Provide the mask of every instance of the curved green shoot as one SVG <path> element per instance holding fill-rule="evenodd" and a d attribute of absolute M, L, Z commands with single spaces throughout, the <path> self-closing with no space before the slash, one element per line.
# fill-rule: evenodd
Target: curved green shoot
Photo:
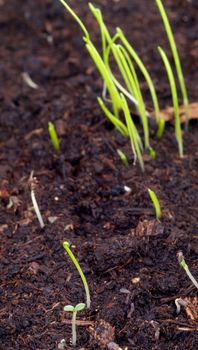
<path fill-rule="evenodd" d="M 111 75 L 105 65 L 101 57 L 95 47 L 92 43 L 91 41 L 87 41 L 86 46 L 87 49 L 96 66 L 106 85 L 108 90 L 111 97 L 111 101 L 112 103 L 115 116 L 118 117 L 121 106 L 120 96 L 116 87 L 112 79 Z"/>
<path fill-rule="evenodd" d="M 80 19 L 71 8 L 64 0 L 60 0 L 60 1 L 66 9 L 72 16 L 77 22 L 81 28 L 84 34 L 84 40 L 88 51 L 97 68 L 105 83 L 111 97 L 113 108 L 114 113 L 117 117 L 119 116 L 120 102 L 120 97 L 116 87 L 112 80 L 112 79 L 100 55 L 90 39 L 89 33 L 83 23 Z M 95 13 L 97 13 L 97 18 L 99 15 L 101 16 L 100 10 L 96 9 L 95 8 Z M 103 45 L 105 45 L 104 42 Z"/>
<path fill-rule="evenodd" d="M 96 19 L 99 25 L 101 33 L 103 52 L 103 59 L 104 63 L 108 70 L 117 88 L 129 99 L 137 106 L 138 104 L 137 100 L 133 97 L 132 92 L 130 89 L 130 84 L 129 84 L 127 75 L 124 70 L 122 66 L 122 65 L 117 63 L 123 77 L 126 83 L 127 87 L 131 93 L 128 92 L 118 81 L 113 74 L 110 68 L 109 61 L 109 57 L 111 50 L 115 58 L 116 55 L 113 44 L 119 37 L 119 33 L 115 34 L 112 38 L 103 20 L 102 14 L 100 10 L 101 9 L 96 8 L 90 3 L 89 2 L 89 7 L 92 13 Z M 104 85 L 103 91 L 103 95 L 104 99 L 105 99 L 106 86 Z"/>
<path fill-rule="evenodd" d="M 161 118 L 159 121 L 158 126 L 157 132 L 156 133 L 156 137 L 159 139 L 161 139 L 164 133 L 165 128 L 165 124 L 166 124 L 165 120 Z"/>
<path fill-rule="evenodd" d="M 191 281 L 198 290 L 198 283 L 190 271 L 188 265 L 186 263 L 182 252 L 180 250 L 180 253 L 179 251 L 177 255 L 178 259 L 178 260 L 180 267 L 184 269 L 187 275 L 190 279 Z"/>
<path fill-rule="evenodd" d="M 138 132 L 132 119 L 131 116 L 127 102 L 123 94 L 121 94 L 122 106 L 129 134 L 132 150 L 134 154 L 134 165 L 136 162 L 137 157 L 142 170 L 144 173 L 144 163 L 141 151 L 140 138 Z"/>
<path fill-rule="evenodd" d="M 48 122 L 48 129 L 50 137 L 54 150 L 57 152 L 60 150 L 60 144 L 58 136 L 56 132 L 56 130 L 54 124 L 52 122 Z"/>
<path fill-rule="evenodd" d="M 70 305 L 66 305 L 64 308 L 65 313 L 66 312 L 72 312 L 72 345 L 75 346 L 76 346 L 77 338 L 76 325 L 76 321 L 77 313 L 85 308 L 85 304 L 84 303 L 80 303 L 75 306 Z"/>
<path fill-rule="evenodd" d="M 81 20 L 71 8 L 64 0 L 59 0 L 66 9 L 76 21 L 80 27 L 83 32 L 84 35 L 87 40 L 89 40 L 89 34 L 85 26 Z"/>
<path fill-rule="evenodd" d="M 88 5 L 90 10 L 96 19 L 100 27 L 101 34 L 102 48 L 103 56 L 103 60 L 105 61 L 106 43 L 106 37 L 110 38 L 110 35 L 104 23 L 101 10 L 100 9 L 95 7 L 92 3 L 89 3 Z"/>
<path fill-rule="evenodd" d="M 152 159 L 156 159 L 156 151 L 151 147 L 150 146 L 149 153 L 149 154 Z"/>
<path fill-rule="evenodd" d="M 148 192 L 151 200 L 155 209 L 156 217 L 158 219 L 160 219 L 162 214 L 161 211 L 160 204 L 158 199 L 155 193 L 155 192 L 148 188 Z"/>
<path fill-rule="evenodd" d="M 180 157 L 183 157 L 183 143 L 181 126 L 179 112 L 179 107 L 178 98 L 175 80 L 174 77 L 170 63 L 166 54 L 162 48 L 158 47 L 158 50 L 164 63 L 167 73 L 171 90 L 172 97 L 174 109 L 175 117 L 175 130 L 176 138 L 178 143 L 179 153 Z"/>
<path fill-rule="evenodd" d="M 148 72 L 145 66 L 140 58 L 131 45 L 126 38 L 123 32 L 120 28 L 116 28 L 117 32 L 121 41 L 128 51 L 136 63 L 143 75 L 148 85 L 153 103 L 155 112 L 156 121 L 158 122 L 160 119 L 160 112 L 159 105 L 156 93 L 155 88 L 149 73 Z"/>
<path fill-rule="evenodd" d="M 66 251 L 76 268 L 81 278 L 82 282 L 83 283 L 86 295 L 86 302 L 87 308 L 90 308 L 91 301 L 90 298 L 90 293 L 87 281 L 83 272 L 76 258 L 72 252 L 70 248 L 70 246 L 69 242 L 65 241 L 64 243 L 63 241 L 63 247 Z"/>
<path fill-rule="evenodd" d="M 129 163 L 127 157 L 124 152 L 119 149 L 117 149 L 117 152 L 121 160 L 125 166 L 126 167 L 130 166 L 129 165 Z"/>
<path fill-rule="evenodd" d="M 182 93 L 186 117 L 186 123 L 188 123 L 189 117 L 189 107 L 188 96 L 186 87 L 182 68 L 179 56 L 178 51 L 173 34 L 167 15 L 164 7 L 161 0 L 155 0 L 162 18 L 169 42 L 172 53 L 174 60 L 177 73 L 181 91 Z"/>
<path fill-rule="evenodd" d="M 98 102 L 101 108 L 106 116 L 115 127 L 124 137 L 128 137 L 129 135 L 127 128 L 124 123 L 113 115 L 105 105 L 101 98 L 99 96 L 98 98 Z"/>
<path fill-rule="evenodd" d="M 122 73 L 124 80 L 125 80 L 124 74 L 125 75 L 126 74 L 128 82 L 128 88 L 134 96 L 137 102 L 137 106 L 138 110 L 142 123 L 144 131 L 144 135 L 145 147 L 149 149 L 150 148 L 149 139 L 149 131 L 148 120 L 146 114 L 145 106 L 141 92 L 137 76 L 134 68 L 132 62 L 130 62 L 130 66 L 129 66 L 127 61 L 126 61 L 124 53 L 126 53 L 122 47 L 120 46 L 122 45 L 117 45 L 113 44 L 114 48 L 114 52 L 116 61 Z M 127 85 L 127 80 L 126 83 Z"/>

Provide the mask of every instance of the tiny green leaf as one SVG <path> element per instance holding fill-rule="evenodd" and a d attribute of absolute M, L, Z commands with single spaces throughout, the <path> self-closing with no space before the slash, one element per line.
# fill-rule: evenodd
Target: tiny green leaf
<path fill-rule="evenodd" d="M 64 311 L 69 312 L 73 312 L 75 309 L 75 307 L 71 305 L 68 305 L 64 306 Z"/>
<path fill-rule="evenodd" d="M 127 157 L 124 152 L 119 149 L 117 149 L 117 152 L 121 160 L 126 167 L 130 166 L 129 165 L 129 163 Z"/>
<path fill-rule="evenodd" d="M 75 311 L 80 312 L 78 311 L 82 311 L 85 307 L 86 306 L 85 303 L 80 303 L 75 306 Z"/>

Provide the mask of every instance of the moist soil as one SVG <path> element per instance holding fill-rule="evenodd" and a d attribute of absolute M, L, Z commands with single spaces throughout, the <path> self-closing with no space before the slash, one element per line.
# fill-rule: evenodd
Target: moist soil
<path fill-rule="evenodd" d="M 188 130 L 184 134 L 185 157 L 179 159 L 173 124 L 167 124 L 165 135 L 160 142 L 152 135 L 151 143 L 157 154 L 156 160 L 145 154 L 145 171 L 143 175 L 138 165 L 134 166 L 129 142 L 118 134 L 106 120 L 97 103 L 96 97 L 101 94 L 102 83 L 84 47 L 80 29 L 57 1 L 41 0 L 38 5 L 31 0 L 1 1 L 0 15 L 1 48 L 0 53 L 0 125 L 1 129 L 0 182 L 1 285 L 0 290 L 0 350 L 56 350 L 62 338 L 66 341 L 65 349 L 71 349 L 71 315 L 63 312 L 63 307 L 68 304 L 74 305 L 85 300 L 84 290 L 79 275 L 62 247 L 62 241 L 69 240 L 87 278 L 91 294 L 91 309 L 78 313 L 78 332 L 77 349 L 106 349 L 109 342 L 114 342 L 129 349 L 179 349 L 197 349 L 198 333 L 196 302 L 197 292 L 183 270 L 179 267 L 176 254 L 181 249 L 194 276 L 198 277 L 197 263 L 198 243 L 198 130 L 197 121 L 191 121 Z M 168 81 L 155 46 L 160 45 L 166 49 L 172 62 L 169 46 L 154 1 L 141 0 L 115 1 L 97 0 L 96 4 L 102 8 L 105 19 L 111 30 L 117 26 L 121 26 L 147 66 L 154 80 L 162 109 L 171 106 L 171 97 Z M 197 1 L 166 0 L 165 3 L 180 52 L 191 102 L 197 102 L 198 90 L 198 57 L 197 38 L 198 8 Z M 100 40 L 98 28 L 87 7 L 87 1 L 73 1 L 73 7 L 85 22 L 95 42 L 99 44 Z M 29 178 L 32 170 L 36 179 L 35 192 L 46 226 L 41 230 L 31 203 Z M 54 154 L 49 138 L 47 126 L 49 119 L 55 123 L 61 142 L 61 152 Z M 163 215 L 160 221 L 155 220 L 155 213 L 147 192 L 148 187 L 155 191 L 161 204 Z M 178 297 L 191 299 L 192 305 L 177 314 L 174 300 Z M 117 154 L 118 147 L 127 154 L 130 164 L 126 169 Z M 152 106 L 147 86 L 139 77 L 148 109 Z M 37 89 L 31 88 L 22 78 L 25 71 L 37 85 Z"/>

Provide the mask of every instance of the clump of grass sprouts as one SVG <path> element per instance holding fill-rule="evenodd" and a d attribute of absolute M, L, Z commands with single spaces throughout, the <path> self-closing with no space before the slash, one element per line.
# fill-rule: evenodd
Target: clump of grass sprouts
<path fill-rule="evenodd" d="M 103 86 L 102 97 L 98 97 L 99 105 L 106 116 L 120 133 L 125 137 L 130 139 L 131 144 L 134 155 L 134 164 L 137 158 L 143 172 L 144 171 L 143 148 L 141 139 L 136 126 L 132 118 L 128 102 L 134 104 L 141 121 L 143 131 L 144 147 L 152 157 L 154 153 L 150 145 L 150 135 L 148 118 L 151 117 L 149 112 L 147 111 L 138 78 L 137 69 L 141 72 L 149 88 L 150 93 L 154 109 L 157 126 L 157 131 L 156 135 L 159 140 L 164 133 L 165 123 L 160 114 L 159 104 L 154 84 L 150 75 L 142 60 L 127 39 L 121 28 L 116 28 L 116 31 L 112 37 L 105 23 L 100 9 L 89 3 L 89 8 L 96 20 L 100 28 L 102 48 L 102 53 L 101 55 L 92 41 L 89 32 L 81 20 L 68 4 L 65 0 L 59 0 L 76 21 L 82 30 L 85 46 L 97 69 L 103 81 Z M 161 14 L 168 37 L 174 58 L 181 89 L 182 90 L 186 112 L 188 115 L 188 100 L 179 57 L 170 25 L 161 0 L 155 0 Z M 161 48 L 159 50 L 167 70 L 171 88 L 175 113 L 175 122 L 176 136 L 179 148 L 179 155 L 183 156 L 183 148 L 181 128 L 179 117 L 177 91 L 172 72 L 167 64 L 167 58 Z M 112 72 L 110 56 L 113 57 L 119 72 L 122 82 L 118 80 L 117 75 Z M 124 122 L 122 118 L 124 113 Z"/>
<path fill-rule="evenodd" d="M 76 325 L 76 321 L 77 313 L 85 308 L 85 304 L 84 303 L 80 303 L 75 306 L 69 305 L 64 306 L 64 311 L 72 313 L 72 345 L 75 346 L 76 346 L 77 338 Z"/>
<path fill-rule="evenodd" d="M 88 284 L 85 276 L 81 267 L 73 253 L 70 247 L 71 247 L 70 243 L 66 241 L 64 242 L 63 243 L 63 248 L 65 249 L 71 260 L 75 266 L 80 276 L 85 290 L 86 296 L 86 304 L 87 308 L 90 308 L 91 302 L 90 297 L 90 293 Z"/>

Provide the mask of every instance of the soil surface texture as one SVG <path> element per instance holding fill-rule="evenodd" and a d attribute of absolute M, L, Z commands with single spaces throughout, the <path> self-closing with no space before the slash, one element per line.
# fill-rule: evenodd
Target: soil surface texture
<path fill-rule="evenodd" d="M 123 138 L 108 122 L 98 106 L 97 97 L 102 92 L 102 82 L 84 46 L 81 29 L 57 0 L 42 0 L 38 2 L 30 0 L 0 0 L 0 131 L 0 241 L 0 350 L 61 350 L 61 340 L 65 338 L 65 349 L 71 349 L 71 314 L 63 311 L 64 305 L 85 302 L 84 288 L 77 271 L 62 246 L 62 241 L 70 241 L 73 251 L 85 273 L 91 292 L 91 308 L 84 310 L 77 315 L 77 349 L 116 349 L 115 343 L 123 349 L 134 350 L 196 350 L 198 346 L 198 313 L 197 291 L 183 270 L 178 265 L 177 252 L 182 251 L 193 275 L 198 279 L 198 127 L 197 120 L 190 121 L 189 128 L 184 134 L 184 158 L 179 158 L 173 123 L 167 123 L 164 136 L 160 142 L 151 134 L 151 143 L 157 154 L 156 160 L 144 154 L 145 174 L 138 165 L 133 166 L 133 157 L 129 141 Z M 173 62 L 165 32 L 154 0 L 97 0 L 93 2 L 102 9 L 105 20 L 112 34 L 118 25 L 122 28 L 149 70 L 155 84 L 161 108 L 170 107 L 172 102 L 168 80 L 157 50 L 158 45 L 164 48 Z M 198 92 L 198 0 L 164 0 L 180 54 L 186 80 L 190 102 L 197 102 Z M 89 29 L 94 42 L 100 47 L 100 35 L 98 27 L 88 8 L 88 1 L 75 0 L 70 3 Z M 30 175 L 33 170 L 35 194 L 46 226 L 41 230 L 32 205 L 30 191 Z M 62 148 L 58 154 L 54 152 L 48 134 L 48 120 L 55 124 Z M 148 194 L 147 188 L 154 190 L 159 199 L 163 214 L 160 221 L 155 219 L 155 212 Z M 141 86 L 148 109 L 153 109 L 148 88 L 140 75 Z M 117 153 L 117 149 L 124 151 L 129 159 L 129 166 L 125 167 Z M 182 298 L 185 304 L 177 315 L 175 303 L 175 298 Z"/>

